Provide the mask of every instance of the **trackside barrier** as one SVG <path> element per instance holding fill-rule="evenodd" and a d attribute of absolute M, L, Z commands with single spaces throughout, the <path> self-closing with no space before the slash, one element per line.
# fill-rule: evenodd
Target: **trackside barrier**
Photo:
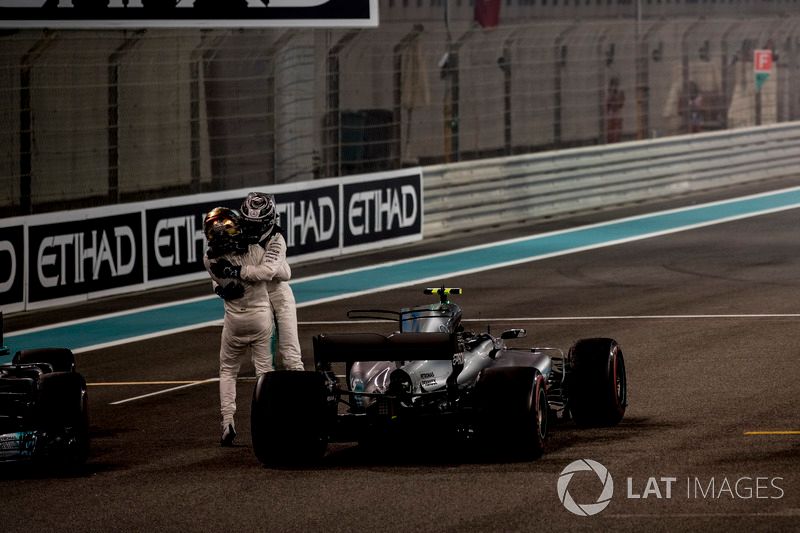
<path fill-rule="evenodd" d="M 600 208 L 660 198 L 743 183 L 795 175 L 800 171 L 800 122 L 776 125 L 575 149 L 424 167 L 424 234 L 426 238 L 442 236 L 481 226 L 502 226 L 527 220 L 588 211 Z"/>
<path fill-rule="evenodd" d="M 215 206 L 238 207 L 249 191 L 256 190 L 274 194 L 286 240 L 289 263 L 339 256 L 422 240 L 423 196 L 421 171 L 418 167 L 386 172 L 262 187 L 206 193 L 148 201 L 0 219 L 0 307 L 7 313 L 74 303 L 101 297 L 208 278 L 203 262 L 206 245 L 203 224 L 205 214 Z"/>

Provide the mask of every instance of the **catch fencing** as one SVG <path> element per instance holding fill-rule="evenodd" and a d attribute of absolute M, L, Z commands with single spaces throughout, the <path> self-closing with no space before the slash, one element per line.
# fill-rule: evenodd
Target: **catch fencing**
<path fill-rule="evenodd" d="M 47 31 L 14 29 L 0 34 L 0 206 L 5 217 L 391 170 L 612 144 L 751 127 L 800 120 L 799 17 L 795 16 L 734 18 L 728 16 L 668 18 L 502 20 L 498 28 L 482 28 L 467 17 L 456 17 L 446 26 L 441 18 L 384 17 L 377 29 L 228 29 Z M 753 52 L 759 48 L 773 51 L 774 68 L 758 92 L 753 75 Z"/>

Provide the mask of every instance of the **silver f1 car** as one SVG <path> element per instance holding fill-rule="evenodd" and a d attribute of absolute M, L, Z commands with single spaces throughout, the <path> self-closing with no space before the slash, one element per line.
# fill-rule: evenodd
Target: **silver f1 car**
<path fill-rule="evenodd" d="M 323 457 L 328 442 L 366 442 L 384 437 L 390 442 L 402 437 L 429 439 L 443 433 L 485 444 L 485 449 L 520 458 L 535 458 L 543 452 L 551 421 L 573 419 L 578 426 L 611 426 L 621 422 L 627 403 L 626 373 L 622 350 L 615 340 L 608 338 L 579 339 L 566 354 L 555 348 L 510 348 L 504 341 L 526 337 L 523 329 L 509 329 L 496 338 L 493 334 L 466 331 L 461 324 L 462 310 L 449 296 L 461 294 L 461 288 L 425 289 L 424 293 L 440 296 L 437 304 L 407 308 L 400 311 L 364 310 L 348 312 L 350 318 L 380 318 L 396 320 L 399 331 L 387 336 L 371 333 L 320 335 L 313 338 L 316 372 L 271 372 L 259 378 L 254 394 L 251 419 L 254 450 L 261 463 L 306 462 Z M 344 382 L 333 370 L 332 363 L 344 363 Z"/>
<path fill-rule="evenodd" d="M 75 355 L 67 348 L 45 348 L 19 351 L 14 356 L 11 364 L 0 365 L 0 462 L 27 460 L 45 460 L 63 466 L 78 466 L 86 461 L 89 451 L 89 424 L 88 420 L 86 383 L 82 375 L 75 371 Z M 9 350 L 3 344 L 2 313 L 0 313 L 0 356 L 9 355 Z"/>

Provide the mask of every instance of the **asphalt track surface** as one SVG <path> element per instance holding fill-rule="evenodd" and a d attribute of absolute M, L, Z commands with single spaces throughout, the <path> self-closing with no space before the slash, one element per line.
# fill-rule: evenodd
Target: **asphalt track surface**
<path fill-rule="evenodd" d="M 271 469 L 260 466 L 250 447 L 249 404 L 253 381 L 240 380 L 237 447 L 219 448 L 217 383 L 216 378 L 219 326 L 79 354 L 78 365 L 90 384 L 92 456 L 83 471 L 56 473 L 26 466 L 0 467 L 2 531 L 464 531 L 621 530 L 800 531 L 800 231 L 800 209 L 777 213 L 441 281 L 466 290 L 459 300 L 471 329 L 526 327 L 529 337 L 511 342 L 516 346 L 552 346 L 567 349 L 578 337 L 613 336 L 623 347 L 628 372 L 630 405 L 622 423 L 616 428 L 580 429 L 569 423 L 554 427 L 544 457 L 532 462 L 499 462 L 446 445 L 414 448 L 393 454 L 370 453 L 351 443 L 332 445 L 322 465 L 303 469 Z M 379 307 L 392 309 L 428 301 L 412 286 L 299 309 L 298 318 L 306 368 L 312 368 L 311 336 L 321 332 L 392 330 L 386 325 L 344 323 L 346 308 Z M 585 223 L 665 207 L 650 205 L 471 236 L 295 269 L 297 276 Z M 591 459 L 604 465 L 614 480 L 614 494 L 607 507 L 595 516 L 577 516 L 564 509 L 556 489 L 560 474 L 573 460 Z M 6 317 L 7 329 L 15 330 L 95 313 L 203 294 L 205 283 L 106 300 L 89 305 Z M 569 494 L 578 503 L 595 503 L 603 487 L 594 472 L 578 472 L 569 484 Z M 670 207 L 755 192 L 752 187 L 675 200 Z M 762 184 L 761 191 L 794 184 Z M 241 376 L 252 376 L 252 367 L 246 366 Z"/>

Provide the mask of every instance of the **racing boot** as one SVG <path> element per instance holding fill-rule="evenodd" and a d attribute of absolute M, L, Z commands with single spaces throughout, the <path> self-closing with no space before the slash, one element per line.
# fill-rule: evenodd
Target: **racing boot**
<path fill-rule="evenodd" d="M 233 442 L 237 434 L 233 424 L 229 422 L 225 427 L 222 433 L 220 444 L 223 447 L 233 447 Z"/>

